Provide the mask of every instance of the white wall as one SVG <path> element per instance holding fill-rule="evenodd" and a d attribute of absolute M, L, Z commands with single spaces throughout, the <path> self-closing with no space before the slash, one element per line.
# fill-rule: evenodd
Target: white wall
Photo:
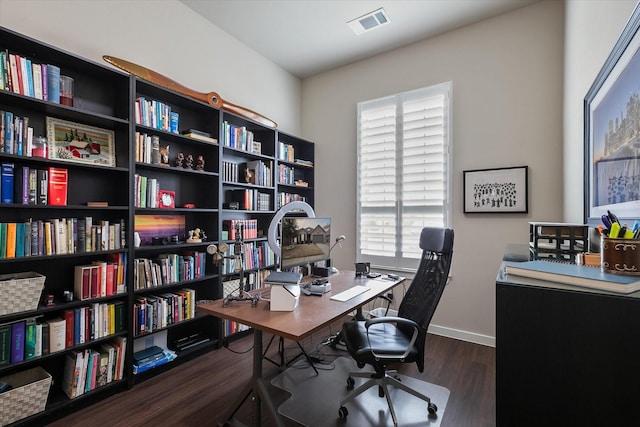
<path fill-rule="evenodd" d="M 453 176 L 452 191 L 454 242 L 453 280 L 445 291 L 433 321 L 444 333 L 491 344 L 495 335 L 495 277 L 507 243 L 528 241 L 528 221 L 562 221 L 562 118 L 563 2 L 551 0 L 539 3 L 360 62 L 305 79 L 302 85 L 302 129 L 305 136 L 316 142 L 316 204 L 320 215 L 332 216 L 335 231 L 349 236 L 343 247 L 333 258 L 338 267 L 352 268 L 355 257 L 356 197 L 356 102 L 448 81 L 453 81 Z M 462 172 L 466 170 L 526 165 L 530 167 L 530 206 L 528 214 L 489 215 L 466 215 L 462 213 Z"/>
<path fill-rule="evenodd" d="M 583 222 L 583 216 L 583 154 L 584 146 L 583 133 L 583 102 L 587 93 L 618 39 L 636 4 L 637 0 L 619 0 L 615 1 L 603 0 L 566 0 L 565 59 L 564 138 L 564 180 L 565 185 L 564 214 L 566 222 Z"/>
<path fill-rule="evenodd" d="M 282 130 L 298 136 L 300 129 L 300 80 L 204 19 L 182 3 L 174 0 L 0 0 L 0 25 L 89 59 L 105 64 L 101 56 L 106 54 L 126 59 L 154 70 L 194 90 L 205 92 L 215 91 L 225 100 L 254 110 L 274 120 Z"/>

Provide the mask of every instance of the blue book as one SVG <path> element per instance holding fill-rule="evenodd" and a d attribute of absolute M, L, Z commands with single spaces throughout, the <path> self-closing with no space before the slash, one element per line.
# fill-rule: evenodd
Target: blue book
<path fill-rule="evenodd" d="M 12 324 L 11 349 L 11 364 L 20 362 L 24 360 L 25 342 L 25 321 L 20 321 Z"/>
<path fill-rule="evenodd" d="M 14 128 L 13 124 L 14 122 L 14 118 L 13 113 L 9 111 L 5 111 L 5 115 L 4 122 L 5 123 L 4 130 L 4 152 L 8 154 L 13 154 L 13 148 L 14 136 L 13 132 Z"/>
<path fill-rule="evenodd" d="M 507 274 L 571 285 L 579 286 L 627 294 L 640 290 L 640 276 L 621 275 L 602 272 L 600 268 L 566 263 L 541 260 L 508 263 L 505 268 Z"/>
<path fill-rule="evenodd" d="M 0 167 L 0 192 L 1 196 L 0 201 L 3 204 L 10 204 L 14 203 L 14 186 L 13 188 L 14 180 L 14 164 L 10 163 L 3 163 Z"/>
<path fill-rule="evenodd" d="M 32 62 L 31 60 L 27 58 L 26 60 L 26 64 L 28 91 L 27 95 L 34 98 L 35 94 L 33 76 L 32 66 Z"/>
<path fill-rule="evenodd" d="M 54 65 L 47 64 L 47 89 L 48 93 L 47 96 L 47 100 L 56 103 L 60 104 L 60 68 Z"/>
<path fill-rule="evenodd" d="M 16 225 L 16 234 L 15 253 L 15 257 L 22 257 L 26 254 L 24 252 L 25 230 L 25 223 L 19 221 Z"/>

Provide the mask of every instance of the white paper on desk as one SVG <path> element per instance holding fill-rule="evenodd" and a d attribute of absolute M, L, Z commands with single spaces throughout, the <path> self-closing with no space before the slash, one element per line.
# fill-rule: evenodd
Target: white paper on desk
<path fill-rule="evenodd" d="M 370 288 L 366 286 L 362 285 L 356 285 L 344 291 L 330 297 L 331 300 L 335 300 L 343 302 L 348 300 L 360 294 L 369 290 Z"/>

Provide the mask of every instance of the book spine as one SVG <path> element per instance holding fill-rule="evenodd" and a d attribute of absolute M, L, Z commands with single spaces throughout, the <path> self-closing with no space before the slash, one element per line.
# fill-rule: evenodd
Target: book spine
<path fill-rule="evenodd" d="M 12 328 L 10 324 L 4 324 L 0 326 L 0 367 L 8 365 L 11 363 L 11 346 Z"/>
<path fill-rule="evenodd" d="M 12 324 L 11 349 L 11 363 L 17 363 L 23 361 L 25 356 L 24 352 L 25 350 L 24 346 L 25 344 L 25 321 L 20 321 Z"/>
<path fill-rule="evenodd" d="M 47 64 L 47 89 L 48 93 L 47 97 L 48 101 L 60 104 L 60 69 L 58 66 Z"/>
<path fill-rule="evenodd" d="M 2 163 L 1 167 L 1 200 L 0 200 L 2 204 L 10 204 L 14 203 L 14 164 L 10 163 Z"/>

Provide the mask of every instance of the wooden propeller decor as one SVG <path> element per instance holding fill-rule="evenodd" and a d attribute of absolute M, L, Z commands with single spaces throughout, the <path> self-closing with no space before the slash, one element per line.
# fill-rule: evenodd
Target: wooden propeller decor
<path fill-rule="evenodd" d="M 175 81 L 163 75 L 152 70 L 134 63 L 115 57 L 107 55 L 103 55 L 103 59 L 107 62 L 120 69 L 140 78 L 163 87 L 185 95 L 197 100 L 233 113 L 249 119 L 269 127 L 276 128 L 277 124 L 268 118 L 252 110 L 227 101 L 220 97 L 218 93 L 214 92 L 205 93 L 196 91 L 186 87 Z"/>

